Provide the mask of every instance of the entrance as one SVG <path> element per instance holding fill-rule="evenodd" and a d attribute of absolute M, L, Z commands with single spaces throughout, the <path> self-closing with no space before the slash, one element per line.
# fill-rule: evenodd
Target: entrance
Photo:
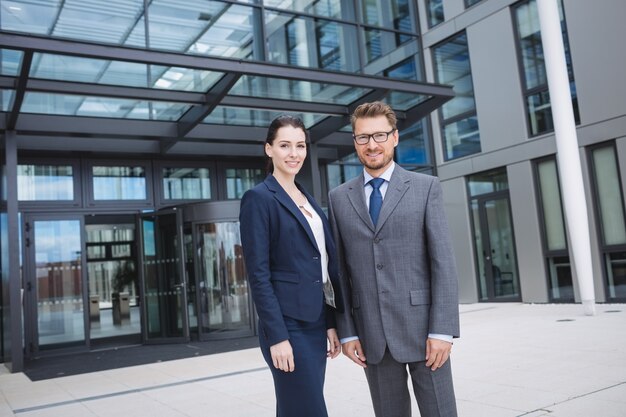
<path fill-rule="evenodd" d="M 480 286 L 480 301 L 507 301 L 516 300 L 520 298 L 516 258 L 508 192 L 472 199 L 472 211 L 473 217 L 477 259 L 479 268 Z"/>
<path fill-rule="evenodd" d="M 184 250 L 182 242 L 182 225 L 180 211 L 173 209 L 160 212 L 141 215 L 141 241 L 142 245 L 141 256 L 141 280 L 143 288 L 143 333 L 145 342 L 184 341 L 189 341 L 189 331 L 187 309 L 187 282 L 183 268 Z"/>
<path fill-rule="evenodd" d="M 25 334 L 28 358 L 41 352 L 59 348 L 89 349 L 143 343 L 187 342 L 191 339 L 208 340 L 250 336 L 254 334 L 254 314 L 247 283 L 239 233 L 239 200 L 184 205 L 144 214 L 57 215 L 53 214 L 25 214 L 23 223 Z"/>
<path fill-rule="evenodd" d="M 201 340 L 220 339 L 254 335 L 254 320 L 251 299 L 249 293 L 239 232 L 239 200 L 188 205 L 184 208 L 185 238 L 194 256 L 188 256 L 188 271 L 197 278 L 191 296 L 195 303 L 190 312 L 193 316 L 194 327 Z"/>
<path fill-rule="evenodd" d="M 27 357 L 40 351 L 57 347 L 86 346 L 86 314 L 85 268 L 83 236 L 84 225 L 82 217 L 70 216 L 51 216 L 33 217 L 26 218 L 24 223 L 25 265 L 30 266 L 24 270 L 25 340 Z"/>

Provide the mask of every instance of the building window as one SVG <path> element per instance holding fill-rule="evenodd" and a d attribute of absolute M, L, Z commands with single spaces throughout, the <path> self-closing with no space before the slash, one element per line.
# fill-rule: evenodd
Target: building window
<path fill-rule="evenodd" d="M 229 199 L 240 199 L 246 191 L 252 188 L 257 184 L 263 181 L 265 177 L 262 169 L 242 168 L 229 168 L 225 170 L 227 197 Z"/>
<path fill-rule="evenodd" d="M 468 8 L 482 1 L 483 0 L 465 0 L 465 4 L 466 8 Z"/>
<path fill-rule="evenodd" d="M 164 167 L 162 170 L 163 200 L 205 200 L 211 198 L 211 189 L 210 172 L 208 168 L 181 167 L 182 168 Z"/>
<path fill-rule="evenodd" d="M 475 174 L 468 178 L 468 188 L 470 211 L 474 235 L 475 251 L 479 285 L 479 301 L 511 301 L 520 299 L 520 288 L 518 276 L 515 243 L 508 186 L 508 177 L 505 168 L 500 168 L 491 171 Z"/>
<path fill-rule="evenodd" d="M 456 96 L 442 106 L 439 113 L 441 118 L 443 137 L 444 159 L 449 160 L 477 153 L 481 151 L 480 141 L 474 96 L 467 39 L 467 34 L 463 33 L 452 38 L 434 47 L 434 56 L 436 80 L 438 83 L 452 85 Z"/>
<path fill-rule="evenodd" d="M 547 262 L 549 298 L 551 302 L 574 302 L 574 295 L 572 273 L 568 250 L 557 167 L 556 158 L 542 159 L 535 164 L 539 195 L 540 217 L 543 225 L 542 232 L 544 256 Z"/>
<path fill-rule="evenodd" d="M 551 131 L 554 129 L 542 45 L 539 19 L 536 0 L 529 0 L 518 4 L 514 9 L 514 15 L 516 24 L 519 58 L 522 63 L 523 72 L 522 76 L 524 92 L 527 110 L 530 135 L 534 136 Z M 567 33 L 562 3 L 558 1 L 561 19 L 561 24 L 573 105 L 575 118 L 577 124 L 580 119 Z"/>
<path fill-rule="evenodd" d="M 93 183 L 93 197 L 95 201 L 104 200 L 147 200 L 146 181 L 146 169 L 142 166 L 99 166 L 95 165 L 92 167 Z"/>
<path fill-rule="evenodd" d="M 426 7 L 429 27 L 431 28 L 443 22 L 444 22 L 443 0 L 426 0 Z"/>
<path fill-rule="evenodd" d="M 267 38 L 268 61 L 276 63 L 298 66 L 350 72 L 358 71 L 359 66 L 358 49 L 353 46 L 357 44 L 357 34 L 355 26 L 328 20 L 271 11 L 265 11 Z"/>
<path fill-rule="evenodd" d="M 72 165 L 18 165 L 17 171 L 18 181 L 18 201 L 74 201 L 74 173 Z"/>
<path fill-rule="evenodd" d="M 626 301 L 626 225 L 622 189 L 620 181 L 620 176 L 614 144 L 599 146 L 591 150 L 591 164 L 593 168 L 594 180 L 595 203 L 599 219 L 601 235 L 601 246 L 604 259 L 607 291 L 607 298 L 611 301 Z"/>

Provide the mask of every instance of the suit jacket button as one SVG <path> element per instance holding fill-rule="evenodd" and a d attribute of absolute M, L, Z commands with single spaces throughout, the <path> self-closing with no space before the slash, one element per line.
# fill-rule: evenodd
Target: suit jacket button
<path fill-rule="evenodd" d="M 377 264 L 376 267 L 379 271 L 380 270 L 383 268 L 383 265 L 381 264 Z"/>
<path fill-rule="evenodd" d="M 374 243 L 378 244 L 380 242 L 380 238 L 375 238 L 374 241 Z"/>

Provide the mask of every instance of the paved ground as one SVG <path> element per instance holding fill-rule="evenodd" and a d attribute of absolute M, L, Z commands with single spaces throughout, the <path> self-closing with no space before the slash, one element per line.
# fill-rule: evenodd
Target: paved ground
<path fill-rule="evenodd" d="M 535 305 L 508 303 L 504 304 L 474 304 L 461 306 L 461 338 L 455 342 L 452 358 L 459 413 L 461 417 L 549 416 L 554 417 L 626 417 L 626 304 L 598 305 L 596 316 L 584 316 L 580 305 Z M 135 417 L 185 416 L 254 417 L 274 416 L 273 388 L 270 374 L 258 350 L 254 348 L 237 351 L 31 382 L 24 374 L 0 373 L 0 416 L 41 417 L 114 417 L 127 415 Z M 347 416 L 372 417 L 373 413 L 363 372 L 343 356 L 328 363 L 326 396 L 330 416 Z M 415 408 L 413 416 L 420 415 Z"/>

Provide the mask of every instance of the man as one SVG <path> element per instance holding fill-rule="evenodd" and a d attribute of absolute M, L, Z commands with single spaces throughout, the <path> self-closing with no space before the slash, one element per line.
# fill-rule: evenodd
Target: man
<path fill-rule="evenodd" d="M 409 172 L 394 163 L 393 157 L 399 138 L 394 111 L 382 101 L 359 105 L 351 117 L 356 152 L 365 169 L 361 175 L 332 190 L 329 195 L 330 219 L 339 252 L 341 284 L 347 308 L 336 318 L 344 354 L 364 368 L 377 417 L 410 417 L 411 405 L 407 382 L 407 369 L 422 417 L 449 417 L 457 415 L 449 357 L 453 338 L 459 336 L 458 296 L 456 271 L 442 201 L 442 189 L 436 177 Z"/>

